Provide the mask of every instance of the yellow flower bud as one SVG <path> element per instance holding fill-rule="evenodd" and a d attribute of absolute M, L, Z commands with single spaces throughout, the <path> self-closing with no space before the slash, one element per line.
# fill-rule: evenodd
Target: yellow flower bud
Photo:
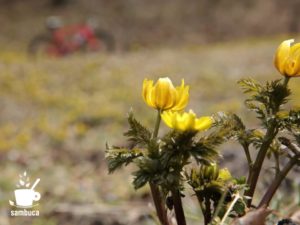
<path fill-rule="evenodd" d="M 202 179 L 211 180 L 216 180 L 218 178 L 219 174 L 219 168 L 217 164 L 214 163 L 208 166 L 203 166 L 201 167 L 202 175 Z"/>
<path fill-rule="evenodd" d="M 223 168 L 225 169 L 221 169 L 219 172 L 219 174 L 218 178 L 224 181 L 226 181 L 232 179 L 232 177 L 230 172 L 227 168 Z"/>
<path fill-rule="evenodd" d="M 294 41 L 294 39 L 289 39 L 291 40 L 286 40 L 281 43 L 278 48 L 275 55 L 274 62 L 275 66 L 280 73 L 285 76 L 291 77 L 295 76 L 300 76 L 300 43 L 295 44 L 291 46 L 291 45 Z"/>
<path fill-rule="evenodd" d="M 171 80 L 167 77 L 165 78 L 159 78 L 155 85 L 153 85 L 153 80 L 145 79 L 143 83 L 143 89 L 142 93 L 144 101 L 151 107 L 160 110 L 173 110 L 178 111 L 183 110 L 186 106 L 188 102 L 189 98 L 189 86 L 184 86 L 184 80 L 182 80 L 181 86 L 175 88 L 173 85 Z"/>
<path fill-rule="evenodd" d="M 211 127 L 213 120 L 212 118 L 208 116 L 197 118 L 195 113 L 191 110 L 187 113 L 188 112 L 179 113 L 181 112 L 167 111 L 166 111 L 161 114 L 161 116 L 166 125 L 176 130 L 185 131 L 200 131 L 205 130 Z"/>
<path fill-rule="evenodd" d="M 287 119 L 289 116 L 289 112 L 287 111 L 280 111 L 276 113 L 276 116 L 281 119 Z"/>

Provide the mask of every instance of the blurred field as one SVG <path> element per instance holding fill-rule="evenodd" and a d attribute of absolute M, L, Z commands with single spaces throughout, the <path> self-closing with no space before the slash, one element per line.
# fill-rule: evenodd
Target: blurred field
<path fill-rule="evenodd" d="M 170 48 L 144 49 L 125 53 L 77 55 L 60 59 L 43 58 L 35 59 L 28 57 L 24 52 L 10 51 L 0 51 L 0 90 L 1 94 L 0 123 L 0 157 L 1 161 L 0 192 L 1 225 L 12 224 L 23 224 L 24 218 L 11 219 L 5 216 L 9 208 L 8 200 L 13 198 L 13 192 L 19 173 L 26 170 L 32 178 L 41 177 L 38 189 L 42 194 L 40 205 L 41 217 L 30 221 L 33 225 L 79 224 L 103 224 L 88 222 L 93 220 L 80 213 L 78 218 L 67 217 L 61 212 L 69 205 L 82 206 L 87 209 L 97 207 L 107 208 L 112 216 L 118 215 L 119 223 L 110 224 L 127 224 L 131 217 L 138 217 L 127 212 L 122 208 L 124 204 L 131 204 L 132 210 L 136 209 L 139 215 L 140 205 L 148 207 L 149 198 L 146 189 L 135 192 L 130 184 L 131 178 L 128 173 L 133 169 L 120 170 L 112 176 L 108 175 L 104 157 L 105 143 L 124 145 L 126 140 L 121 136 L 127 127 L 125 115 L 132 107 L 138 119 L 151 127 L 156 113 L 145 105 L 141 97 L 142 82 L 144 78 L 156 79 L 157 77 L 168 76 L 178 84 L 183 77 L 186 83 L 191 85 L 190 93 L 191 99 L 188 107 L 201 115 L 208 115 L 221 111 L 234 111 L 242 116 L 250 126 L 255 126 L 254 116 L 245 111 L 243 104 L 244 97 L 236 82 L 243 77 L 252 77 L 263 81 L 269 79 L 281 79 L 280 75 L 274 68 L 272 63 L 274 51 L 283 38 L 276 38 L 265 40 L 248 40 L 237 42 L 206 45 L 187 45 L 179 48 Z M 300 79 L 292 79 L 291 86 L 293 93 L 292 105 L 300 107 Z M 187 211 L 190 218 L 197 216 L 192 201 Z M 225 152 L 240 151 L 234 147 L 226 146 Z M 234 174 L 240 175 L 238 166 L 244 166 L 235 163 Z M 11 221 L 5 224 L 5 218 Z M 227 166 L 232 167 L 232 163 Z"/>

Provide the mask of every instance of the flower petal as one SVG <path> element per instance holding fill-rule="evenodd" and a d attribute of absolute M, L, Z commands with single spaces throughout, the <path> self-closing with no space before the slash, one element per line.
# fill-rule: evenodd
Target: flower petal
<path fill-rule="evenodd" d="M 170 110 L 162 113 L 161 116 L 166 125 L 173 129 L 181 131 L 199 131 L 207 129 L 211 126 L 213 121 L 211 117 L 204 117 L 196 118 L 196 116 L 194 112 L 190 110 L 189 112 L 184 112 L 182 113 Z"/>
<path fill-rule="evenodd" d="M 291 43 L 295 42 L 294 41 L 294 39 L 290 39 L 290 40 L 283 41 L 279 46 L 276 52 L 274 62 L 275 66 L 281 74 L 285 75 L 285 65 L 286 61 L 288 58 L 290 53 L 291 47 Z"/>
<path fill-rule="evenodd" d="M 171 128 L 174 128 L 174 116 L 172 112 L 168 111 L 164 111 L 161 115 L 162 120 L 166 123 L 165 124 Z"/>
<path fill-rule="evenodd" d="M 143 87 L 142 94 L 143 98 L 147 105 L 148 104 L 150 106 L 155 108 L 155 106 L 152 101 L 151 96 L 151 95 L 153 88 L 153 80 L 151 80 L 145 79 L 143 82 Z"/>
<path fill-rule="evenodd" d="M 199 131 L 208 129 L 210 126 L 211 128 L 211 126 L 213 122 L 212 118 L 208 116 L 204 117 L 201 117 L 197 119 L 196 118 L 195 125 L 195 129 Z"/>
<path fill-rule="evenodd" d="M 177 91 L 176 98 L 176 104 L 172 109 L 172 110 L 179 111 L 183 110 L 186 106 L 188 102 L 189 98 L 189 86 L 185 86 L 184 84 L 184 80 L 182 80 L 181 86 L 177 87 L 176 88 L 176 93 Z"/>
<path fill-rule="evenodd" d="M 177 115 L 177 128 L 182 131 L 189 130 L 193 130 L 193 124 L 195 120 L 195 115 L 193 114 L 184 112 L 184 113 L 181 114 L 177 113 L 178 117 Z"/>
<path fill-rule="evenodd" d="M 299 76 L 300 74 L 300 43 L 293 45 L 292 48 L 291 53 L 289 58 L 287 59 L 285 67 L 286 67 L 285 69 L 286 75 L 291 76 Z"/>
<path fill-rule="evenodd" d="M 176 102 L 176 90 L 173 85 L 170 79 L 166 77 L 167 78 L 160 78 L 157 82 L 154 87 L 153 93 L 152 95 L 154 99 L 155 97 L 155 104 L 157 108 L 164 110 L 166 110 L 172 107 Z"/>

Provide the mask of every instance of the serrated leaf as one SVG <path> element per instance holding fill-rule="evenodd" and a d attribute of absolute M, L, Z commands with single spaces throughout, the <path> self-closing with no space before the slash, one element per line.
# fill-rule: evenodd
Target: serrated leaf
<path fill-rule="evenodd" d="M 238 81 L 238 84 L 241 86 L 245 93 L 256 93 L 261 91 L 262 87 L 262 85 L 257 81 L 251 78 L 246 78 L 248 79 L 242 79 Z"/>
<path fill-rule="evenodd" d="M 276 80 L 271 82 L 267 82 L 267 83 L 263 85 L 256 81 L 252 79 L 244 79 L 239 81 L 240 86 L 241 86 L 245 93 L 250 93 L 250 98 L 245 100 L 245 103 L 248 108 L 253 111 L 257 114 L 257 118 L 261 120 L 264 127 L 268 127 L 270 122 L 275 120 L 270 118 L 276 117 L 277 112 L 280 110 L 281 106 L 285 104 L 288 100 L 288 98 L 291 93 L 289 89 L 284 85 L 282 84 L 282 80 Z"/>
<path fill-rule="evenodd" d="M 151 132 L 146 129 L 142 124 L 135 119 L 133 114 L 134 113 L 130 112 L 128 117 L 128 121 L 130 128 L 127 132 L 124 133 L 124 136 L 126 136 L 130 139 L 127 139 L 132 142 L 133 146 L 142 145 L 142 146 L 146 145 L 150 142 L 151 136 Z"/>
<path fill-rule="evenodd" d="M 124 165 L 126 166 L 127 165 L 133 161 L 135 159 L 143 155 L 143 153 L 141 149 L 133 148 L 135 149 L 130 149 L 114 147 L 113 149 L 109 148 L 106 152 L 106 158 L 108 162 L 108 165 L 109 173 L 115 172 L 114 171 Z"/>
<path fill-rule="evenodd" d="M 132 174 L 134 174 L 134 178 L 133 183 L 135 189 L 138 189 L 142 187 L 149 181 L 149 177 L 146 175 L 142 173 L 144 172 L 140 171 L 136 171 L 136 172 Z"/>

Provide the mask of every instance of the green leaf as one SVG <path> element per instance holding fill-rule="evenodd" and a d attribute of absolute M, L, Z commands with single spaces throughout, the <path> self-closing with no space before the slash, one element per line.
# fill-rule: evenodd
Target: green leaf
<path fill-rule="evenodd" d="M 239 199 L 234 205 L 232 211 L 236 213 L 239 216 L 243 216 L 245 214 L 246 208 L 245 202 L 241 199 Z"/>
<path fill-rule="evenodd" d="M 133 146 L 142 145 L 140 146 L 145 146 L 150 142 L 151 136 L 151 132 L 148 130 L 135 119 L 133 114 L 134 113 L 130 112 L 128 118 L 128 122 L 130 127 L 128 131 L 124 133 L 124 136 L 127 136 L 129 141 L 132 142 Z"/>
<path fill-rule="evenodd" d="M 245 100 L 246 107 L 253 111 L 257 113 L 257 118 L 261 120 L 263 125 L 267 128 L 269 123 L 273 123 L 276 114 L 280 110 L 281 106 L 287 103 L 289 97 L 291 92 L 286 86 L 282 84 L 282 80 L 276 80 L 271 82 L 267 82 L 267 83 L 263 85 L 256 81 L 252 79 L 243 79 L 238 82 L 240 86 L 241 86 L 245 93 L 249 94 L 251 96 Z"/>
<path fill-rule="evenodd" d="M 161 179 L 161 176 L 163 172 L 161 162 L 157 159 L 152 159 L 145 156 L 141 159 L 136 161 L 136 163 L 139 169 L 133 173 L 134 177 L 133 184 L 135 188 L 136 189 L 140 188 L 146 184 L 148 182 L 160 183 Z"/>
<path fill-rule="evenodd" d="M 109 173 L 111 173 L 115 171 L 117 169 L 123 166 L 123 165 L 127 166 L 129 163 L 133 162 L 133 160 L 143 155 L 143 151 L 140 149 L 136 149 L 138 148 L 132 149 L 122 148 L 114 146 L 115 147 L 111 148 L 107 147 L 106 156 L 106 158 L 108 163 L 108 167 Z"/>
<path fill-rule="evenodd" d="M 133 173 L 134 177 L 133 184 L 135 189 L 138 189 L 142 187 L 148 182 L 150 181 L 150 177 L 147 175 L 142 172 L 144 171 L 137 171 Z"/>
<path fill-rule="evenodd" d="M 251 78 L 246 78 L 248 79 L 242 79 L 238 81 L 238 83 L 244 91 L 244 93 L 248 93 L 252 94 L 259 93 L 262 89 L 262 85 L 257 81 Z"/>

